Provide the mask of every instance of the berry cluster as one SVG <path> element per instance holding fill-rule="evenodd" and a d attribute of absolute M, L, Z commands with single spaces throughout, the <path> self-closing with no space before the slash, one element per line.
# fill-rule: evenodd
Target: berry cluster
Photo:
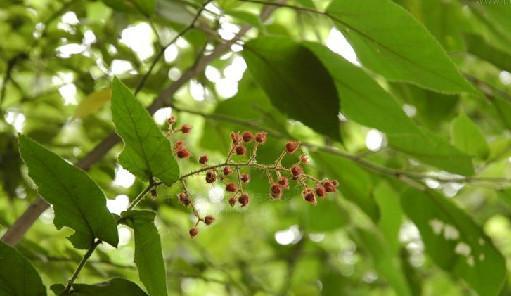
<path fill-rule="evenodd" d="M 266 173 L 269 184 L 269 196 L 275 200 L 282 199 L 285 190 L 290 188 L 290 179 L 302 187 L 302 195 L 305 201 L 313 205 L 317 204 L 317 198 L 325 198 L 327 193 L 336 191 L 338 185 L 337 181 L 328 179 L 320 180 L 304 172 L 303 167 L 309 163 L 308 157 L 302 151 L 297 162 L 288 168 L 282 165 L 282 160 L 288 155 L 294 154 L 301 149 L 299 141 L 288 141 L 280 155 L 272 164 L 260 164 L 256 162 L 258 148 L 267 141 L 267 132 L 256 132 L 244 131 L 243 133 L 235 132 L 230 133 L 231 145 L 224 163 L 209 166 L 207 154 L 201 155 L 197 158 L 201 168 L 183 176 L 180 179 L 184 190 L 178 194 L 178 200 L 183 206 L 191 208 L 196 220 L 195 224 L 189 231 L 190 236 L 194 237 L 199 233 L 198 226 L 201 221 L 208 226 L 216 220 L 210 215 L 202 217 L 195 208 L 193 201 L 186 187 L 185 178 L 193 175 L 204 174 L 204 180 L 211 184 L 221 180 L 225 185 L 225 191 L 231 194 L 227 201 L 231 207 L 238 205 L 245 208 L 250 202 L 250 197 L 244 188 L 250 181 L 250 174 L 241 170 L 252 169 L 259 169 Z M 168 135 L 171 141 L 174 134 L 180 132 L 185 135 L 191 132 L 192 127 L 186 123 L 177 129 L 173 129 L 176 122 L 174 116 L 168 119 L 169 127 Z M 177 140 L 173 146 L 173 152 L 177 158 L 184 159 L 189 158 L 191 155 L 183 140 Z"/>

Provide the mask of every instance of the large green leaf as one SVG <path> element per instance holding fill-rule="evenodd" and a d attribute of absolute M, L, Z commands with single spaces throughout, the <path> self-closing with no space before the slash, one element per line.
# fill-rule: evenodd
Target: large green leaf
<path fill-rule="evenodd" d="M 489 153 L 489 147 L 484 136 L 482 132 L 479 128 L 468 116 L 464 114 L 460 114 L 452 123 L 451 129 L 452 139 L 455 146 L 469 155 L 476 157 L 484 159 L 488 157 Z"/>
<path fill-rule="evenodd" d="M 119 158 L 119 160 L 125 168 L 140 178 L 149 179 L 155 176 L 169 186 L 173 184 L 179 177 L 179 168 L 171 151 L 170 143 L 165 137 L 149 114 L 122 82 L 115 78 L 112 84 L 112 116 L 117 132 L 121 137 L 125 145 L 124 149 Z"/>
<path fill-rule="evenodd" d="M 402 270 L 399 257 L 385 241 L 381 234 L 378 232 L 373 230 L 360 228 L 356 228 L 353 232 L 354 236 L 369 253 L 373 260 L 374 267 L 379 274 L 388 281 L 395 291 L 397 295 L 403 296 L 404 295 L 413 295 Z"/>
<path fill-rule="evenodd" d="M 401 195 L 401 204 L 407 216 L 415 223 L 419 230 L 427 252 L 434 262 L 443 269 L 463 279 L 481 295 L 498 295 L 507 277 L 505 261 L 503 257 L 480 227 L 462 210 L 446 198 L 432 191 L 420 191 L 410 188 Z"/>
<path fill-rule="evenodd" d="M 369 174 L 351 161 L 322 152 L 313 154 L 314 159 L 322 169 L 324 169 L 328 176 L 339 181 L 340 184 L 339 189 L 345 198 L 349 200 L 355 204 L 374 221 L 379 220 L 379 209 L 372 195 L 373 185 Z"/>
<path fill-rule="evenodd" d="M 25 258 L 16 250 L 0 241 L 0 296 L 46 296 L 46 290 L 38 273 L 26 258 Z"/>
<path fill-rule="evenodd" d="M 473 34 L 468 34 L 465 38 L 467 49 L 468 52 L 480 58 L 489 62 L 505 71 L 511 71 L 511 54 L 503 51 L 499 49 L 488 44 L 485 39 L 477 35 Z"/>
<path fill-rule="evenodd" d="M 147 294 L 139 287 L 134 283 L 128 280 L 120 278 L 114 278 L 112 280 L 91 285 L 83 284 L 74 284 L 72 296 L 111 296 L 115 295 L 130 296 L 147 296 Z M 52 285 L 51 289 L 57 296 L 61 294 L 64 290 L 66 286 L 59 284 L 55 285 Z"/>
<path fill-rule="evenodd" d="M 380 212 L 380 216 L 377 225 L 385 239 L 386 243 L 393 252 L 397 254 L 400 248 L 399 235 L 403 218 L 403 215 L 401 207 L 399 203 L 399 196 L 397 192 L 395 192 L 393 188 L 385 182 L 381 182 L 374 188 L 374 198 L 378 205 Z"/>
<path fill-rule="evenodd" d="M 154 223 L 155 213 L 150 211 L 135 210 L 123 213 L 123 220 L 128 225 L 134 229 L 135 247 L 135 261 L 138 271 L 140 279 L 151 296 L 167 296 L 166 275 L 160 238 L 158 231 Z"/>
<path fill-rule="evenodd" d="M 445 170 L 464 175 L 473 175 L 473 170 L 471 158 L 455 148 L 438 136 L 418 127 L 404 112 L 393 97 L 376 83 L 366 72 L 333 53 L 325 47 L 316 43 L 308 42 L 303 45 L 310 49 L 323 63 L 334 79 L 341 97 L 341 109 L 344 115 L 360 124 L 377 129 L 385 133 L 392 147 L 413 156 L 419 160 Z"/>
<path fill-rule="evenodd" d="M 427 30 L 424 26 L 417 21 L 403 8 L 389 0 L 363 0 L 359 1 L 341 0 L 333 0 L 327 9 L 327 13 L 333 20 L 353 46 L 359 58 L 363 65 L 383 75 L 389 80 L 409 82 L 423 87 L 441 92 L 449 93 L 472 92 L 473 88 L 460 74 L 455 66 L 438 42 Z"/>
<path fill-rule="evenodd" d="M 116 247 L 118 242 L 117 223 L 106 207 L 106 200 L 105 195 L 99 187 L 85 172 L 74 166 L 36 142 L 25 136 L 20 135 L 20 153 L 29 170 L 29 175 L 35 183 L 41 196 L 52 205 L 55 215 L 54 224 L 59 229 L 66 225 L 76 231 L 69 239 L 76 248 L 88 249 L 96 237 Z"/>
<path fill-rule="evenodd" d="M 340 141 L 340 122 L 338 116 L 340 110 L 339 101 L 334 83 L 328 72 L 316 56 L 308 49 L 286 38 L 280 37 L 261 37 L 247 43 L 243 54 L 245 58 L 250 72 L 268 95 L 274 106 L 291 118 L 300 121 L 318 132 Z"/>

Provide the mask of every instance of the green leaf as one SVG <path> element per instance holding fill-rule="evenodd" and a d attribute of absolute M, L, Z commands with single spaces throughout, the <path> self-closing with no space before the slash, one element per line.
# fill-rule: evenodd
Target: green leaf
<path fill-rule="evenodd" d="M 46 296 L 46 289 L 44 286 L 38 273 L 28 260 L 24 257 L 15 249 L 0 241 L 0 296 Z"/>
<path fill-rule="evenodd" d="M 374 266 L 377 272 L 388 281 L 395 291 L 397 295 L 403 296 L 404 295 L 413 295 L 402 270 L 399 258 L 387 244 L 379 232 L 373 230 L 360 228 L 356 228 L 354 231 L 355 238 L 360 241 L 361 245 L 369 252 L 373 260 Z"/>
<path fill-rule="evenodd" d="M 452 123 L 451 129 L 452 141 L 455 146 L 469 155 L 483 159 L 485 159 L 489 156 L 490 150 L 485 138 L 482 132 L 479 128 L 468 116 L 464 114 L 460 114 Z"/>
<path fill-rule="evenodd" d="M 422 87 L 446 93 L 474 92 L 472 86 L 464 79 L 439 43 L 427 30 L 424 26 L 417 21 L 403 8 L 389 0 L 366 0 L 362 1 L 334 0 L 327 9 L 327 13 L 334 21 L 352 45 L 363 65 L 393 81 L 406 81 Z"/>
<path fill-rule="evenodd" d="M 308 48 L 321 60 L 333 77 L 341 97 L 341 110 L 346 117 L 360 124 L 377 129 L 385 133 L 392 147 L 413 156 L 419 160 L 445 170 L 464 175 L 470 175 L 474 173 L 471 158 L 450 145 L 440 137 L 416 126 L 414 122 L 406 115 L 393 97 L 379 86 L 366 72 L 333 53 L 322 45 L 316 43 L 308 42 L 303 44 Z"/>
<path fill-rule="evenodd" d="M 89 95 L 81 101 L 75 110 L 74 117 L 77 118 L 83 118 L 95 113 L 101 109 L 111 98 L 111 88 L 106 88 L 94 92 Z"/>
<path fill-rule="evenodd" d="M 386 243 L 395 254 L 397 254 L 400 248 L 399 235 L 403 218 L 403 215 L 401 207 L 399 203 L 399 198 L 398 193 L 394 191 L 394 189 L 385 182 L 381 182 L 374 188 L 374 197 L 378 205 L 380 212 L 380 217 L 377 223 L 378 227 L 385 238 Z"/>
<path fill-rule="evenodd" d="M 338 205 L 336 201 L 330 200 L 325 200 L 319 202 L 315 207 L 306 206 L 304 210 L 302 218 L 302 224 L 307 232 L 321 232 L 332 231 L 337 229 L 347 224 L 348 220 L 348 214 Z"/>
<path fill-rule="evenodd" d="M 148 16 L 152 15 L 155 11 L 156 5 L 156 0 L 136 0 L 132 1 L 134 2 L 138 9 L 142 11 L 142 13 Z"/>
<path fill-rule="evenodd" d="M 118 242 L 117 224 L 113 215 L 107 210 L 105 194 L 99 187 L 86 173 L 26 136 L 20 135 L 20 153 L 29 170 L 29 175 L 35 183 L 41 196 L 52 205 L 55 214 L 54 223 L 58 230 L 64 226 L 72 228 L 76 232 L 69 237 L 75 248 L 88 249 L 95 238 L 108 242 L 111 246 L 116 246 Z"/>
<path fill-rule="evenodd" d="M 506 127 L 511 130 L 511 103 L 509 99 L 496 95 L 491 102 L 494 106 L 494 108 L 496 112 L 500 118 L 505 127 Z"/>
<path fill-rule="evenodd" d="M 339 189 L 345 198 L 357 205 L 363 211 L 374 221 L 377 221 L 379 217 L 379 209 L 371 193 L 373 188 L 373 186 L 369 174 L 351 161 L 322 152 L 313 154 L 314 160 L 318 162 L 319 166 L 324 169 L 328 177 L 338 180 L 341 185 Z"/>
<path fill-rule="evenodd" d="M 128 170 L 137 176 L 148 180 L 153 177 L 156 177 L 169 186 L 173 184 L 179 177 L 179 167 L 173 155 L 172 155 L 170 142 L 166 139 L 150 115 L 121 81 L 115 78 L 112 84 L 112 116 L 117 132 L 121 137 L 125 145 L 124 149 L 119 158 L 120 163 Z"/>
<path fill-rule="evenodd" d="M 155 213 L 150 211 L 133 210 L 128 212 L 123 213 L 123 220 L 128 225 L 134 229 L 135 247 L 135 261 L 138 271 L 140 279 L 151 296 L 162 296 L 167 295 L 166 275 L 159 233 L 154 223 Z"/>
<path fill-rule="evenodd" d="M 481 295 L 498 295 L 507 277 L 505 262 L 503 257 L 480 227 L 461 209 L 448 199 L 432 191 L 420 191 L 410 188 L 401 195 L 401 204 L 406 214 L 415 224 L 419 230 L 427 252 L 434 262 L 443 269 L 463 279 Z"/>
<path fill-rule="evenodd" d="M 73 289 L 72 296 L 110 296 L 114 295 L 131 296 L 147 296 L 147 294 L 139 287 L 134 283 L 128 280 L 120 278 L 114 278 L 112 280 L 91 285 L 83 284 L 73 284 Z M 51 286 L 52 291 L 58 296 L 65 290 L 65 286 L 60 284 L 56 284 Z"/>
<path fill-rule="evenodd" d="M 338 116 L 340 110 L 338 97 L 334 82 L 325 68 L 315 55 L 308 49 L 286 38 L 280 37 L 261 37 L 247 43 L 243 55 L 246 60 L 249 71 L 265 91 L 275 107 L 293 119 L 300 121 L 318 132 L 337 140 L 341 140 L 340 131 L 340 122 Z"/>
<path fill-rule="evenodd" d="M 473 34 L 468 34 L 465 38 L 467 49 L 468 52 L 480 58 L 489 62 L 503 70 L 511 72 L 511 54 L 510 54 L 490 45 L 481 37 L 477 35 Z"/>

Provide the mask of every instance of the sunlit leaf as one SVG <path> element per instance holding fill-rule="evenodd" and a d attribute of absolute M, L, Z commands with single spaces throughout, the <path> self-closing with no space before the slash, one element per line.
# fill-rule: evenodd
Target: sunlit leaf
<path fill-rule="evenodd" d="M 503 257 L 480 227 L 462 210 L 451 201 L 433 191 L 420 191 L 410 188 L 401 195 L 401 203 L 406 214 L 415 224 L 419 230 L 427 253 L 439 267 L 463 279 L 476 291 L 481 295 L 498 295 L 507 277 L 505 262 Z"/>
<path fill-rule="evenodd" d="M 159 233 L 154 223 L 155 213 L 150 211 L 132 210 L 123 214 L 123 221 L 134 229 L 135 247 L 135 259 L 140 279 L 151 296 L 167 296 L 166 275 Z"/>
<path fill-rule="evenodd" d="M 148 180 L 153 177 L 158 178 L 167 185 L 171 185 L 176 181 L 179 176 L 179 168 L 172 153 L 170 142 L 165 137 L 152 118 L 140 103 L 120 80 L 114 79 L 112 86 L 112 118 L 115 124 L 117 133 L 121 136 L 125 145 L 124 149 L 119 158 L 120 163 L 128 170 L 139 177 Z"/>
<path fill-rule="evenodd" d="M 455 146 L 469 155 L 477 157 L 484 159 L 488 157 L 490 151 L 488 145 L 484 136 L 482 132 L 479 128 L 468 116 L 464 114 L 460 114 L 452 123 L 451 131 L 453 143 Z"/>
<path fill-rule="evenodd" d="M 454 64 L 435 38 L 403 8 L 389 0 L 366 0 L 362 1 L 334 0 L 328 7 L 327 12 L 353 46 L 363 65 L 383 75 L 389 80 L 398 81 L 406 81 L 430 89 L 447 93 L 473 92 L 473 87 L 462 77 Z"/>
<path fill-rule="evenodd" d="M 103 107 L 111 98 L 111 88 L 106 88 L 94 92 L 89 95 L 81 101 L 77 107 L 76 106 L 74 117 L 79 118 L 83 118 L 95 113 Z"/>

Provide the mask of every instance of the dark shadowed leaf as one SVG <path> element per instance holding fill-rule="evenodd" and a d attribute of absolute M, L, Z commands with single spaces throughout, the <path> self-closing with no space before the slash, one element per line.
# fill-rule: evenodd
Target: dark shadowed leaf
<path fill-rule="evenodd" d="M 334 79 L 341 97 L 341 111 L 349 118 L 360 124 L 378 129 L 386 134 L 390 144 L 394 148 L 410 155 L 424 162 L 448 171 L 464 175 L 473 175 L 473 170 L 471 158 L 455 148 L 438 136 L 424 129 L 419 128 L 404 112 L 393 97 L 381 87 L 364 71 L 335 54 L 325 47 L 316 43 L 304 43 L 323 63 Z"/>
<path fill-rule="evenodd" d="M 134 283 L 128 280 L 119 278 L 115 278 L 109 281 L 98 283 L 93 285 L 83 284 L 74 284 L 72 296 L 111 296 L 115 295 L 130 296 L 147 296 L 147 294 L 139 287 Z M 56 284 L 51 287 L 56 296 L 61 295 L 65 288 L 65 286 L 60 284 Z"/>
<path fill-rule="evenodd" d="M 26 136 L 20 135 L 20 153 L 29 170 L 29 175 L 35 183 L 41 196 L 52 205 L 55 215 L 54 224 L 59 229 L 65 226 L 72 228 L 75 232 L 69 239 L 76 248 L 87 249 L 96 237 L 114 246 L 118 243 L 117 225 L 113 216 L 107 209 L 105 195 L 95 182 L 83 171 L 69 163 L 44 147 Z"/>
<path fill-rule="evenodd" d="M 38 273 L 26 258 L 25 258 L 16 250 L 0 241 L 0 296 L 46 296 L 46 290 Z"/>
<path fill-rule="evenodd" d="M 275 37 L 261 37 L 247 43 L 246 48 L 243 53 L 250 72 L 267 94 L 275 107 L 293 119 L 300 121 L 318 132 L 340 141 L 340 135 L 338 114 L 340 110 L 338 97 L 334 82 L 325 68 L 319 60 L 310 50 L 287 38 Z"/>

